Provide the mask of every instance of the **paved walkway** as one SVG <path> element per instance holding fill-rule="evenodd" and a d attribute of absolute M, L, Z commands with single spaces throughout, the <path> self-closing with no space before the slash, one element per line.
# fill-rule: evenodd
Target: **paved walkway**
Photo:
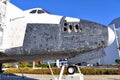
<path fill-rule="evenodd" d="M 84 78 L 84 80 L 120 80 L 120 75 L 85 75 Z"/>
<path fill-rule="evenodd" d="M 14 75 L 0 75 L 0 80 L 50 80 L 52 79 L 52 75 L 43 75 L 29 74 L 25 74 L 25 77 L 23 78 L 22 79 L 21 74 L 16 74 Z M 120 75 L 84 75 L 84 80 L 120 80 Z M 65 74 L 63 77 L 63 80 L 65 80 Z M 56 77 L 58 77 L 57 75 Z M 1 79 L 1 78 L 2 78 L 3 79 Z"/>

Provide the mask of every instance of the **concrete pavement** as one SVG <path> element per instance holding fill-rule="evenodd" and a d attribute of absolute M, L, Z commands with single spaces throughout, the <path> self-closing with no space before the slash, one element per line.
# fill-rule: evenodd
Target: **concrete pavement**
<path fill-rule="evenodd" d="M 25 77 L 23 78 L 22 79 L 21 74 L 16 74 L 14 75 L 0 75 L 0 80 L 51 80 L 52 79 L 52 75 L 45 75 L 31 74 L 24 74 Z M 120 80 L 120 75 L 84 75 L 84 80 Z M 63 77 L 63 80 L 65 80 L 65 74 Z M 58 77 L 57 75 L 56 77 Z"/>

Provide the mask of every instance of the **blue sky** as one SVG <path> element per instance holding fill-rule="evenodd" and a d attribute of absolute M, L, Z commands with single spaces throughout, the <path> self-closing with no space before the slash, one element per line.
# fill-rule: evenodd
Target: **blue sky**
<path fill-rule="evenodd" d="M 74 17 L 82 19 L 84 19 L 100 23 L 106 25 L 107 25 L 114 19 L 118 17 L 120 17 L 120 0 L 10 0 L 10 2 L 14 4 L 20 8 L 24 10 L 31 9 L 31 8 L 35 8 L 39 7 L 44 9 L 53 14 L 67 16 Z"/>

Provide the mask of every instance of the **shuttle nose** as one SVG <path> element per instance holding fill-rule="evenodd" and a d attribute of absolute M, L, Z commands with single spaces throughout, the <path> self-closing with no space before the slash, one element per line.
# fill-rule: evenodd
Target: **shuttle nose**
<path fill-rule="evenodd" d="M 107 46 L 109 46 L 113 43 L 115 39 L 115 35 L 113 31 L 113 30 L 108 27 L 108 42 Z"/>

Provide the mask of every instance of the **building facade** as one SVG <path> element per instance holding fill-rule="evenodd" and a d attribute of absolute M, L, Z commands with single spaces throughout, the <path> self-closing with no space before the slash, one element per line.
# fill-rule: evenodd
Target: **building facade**
<path fill-rule="evenodd" d="M 105 48 L 105 50 L 106 56 L 105 56 L 101 58 L 90 61 L 88 62 L 91 63 L 97 63 L 98 62 L 100 64 L 115 64 L 115 60 L 118 59 L 120 59 L 120 17 L 115 19 L 109 24 L 109 26 L 114 32 L 116 36 L 116 38 L 112 45 L 108 46 L 110 47 Z"/>

